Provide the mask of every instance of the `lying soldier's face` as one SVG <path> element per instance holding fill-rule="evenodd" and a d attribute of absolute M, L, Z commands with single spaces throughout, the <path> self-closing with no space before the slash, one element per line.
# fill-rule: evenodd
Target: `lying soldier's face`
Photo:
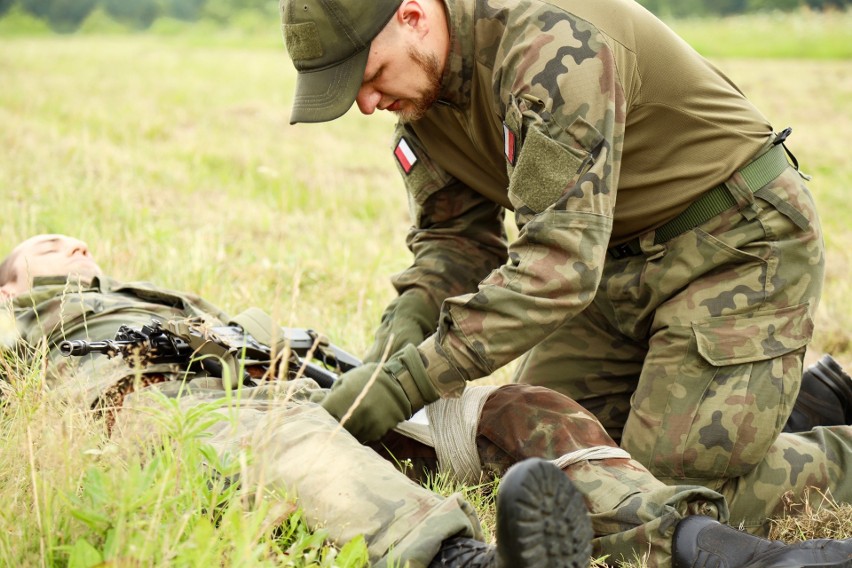
<path fill-rule="evenodd" d="M 2 286 L 5 295 L 13 296 L 26 292 L 31 288 L 33 279 L 38 276 L 78 276 L 86 282 L 103 272 L 92 257 L 87 245 L 81 240 L 63 235 L 47 234 L 33 237 L 19 244 L 11 253 L 14 279 Z"/>

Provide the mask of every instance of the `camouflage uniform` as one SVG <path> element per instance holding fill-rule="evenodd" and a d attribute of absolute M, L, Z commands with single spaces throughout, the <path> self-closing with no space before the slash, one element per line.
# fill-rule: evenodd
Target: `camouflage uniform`
<path fill-rule="evenodd" d="M 240 397 L 231 396 L 219 378 L 192 375 L 173 365 L 146 366 L 144 374 L 130 373 L 123 360 L 92 355 L 77 361 L 62 357 L 54 346 L 63 339 L 111 339 L 121 324 L 139 328 L 155 317 L 165 320 L 201 317 L 214 326 L 229 322 L 228 315 L 194 295 L 170 291 L 143 282 L 122 283 L 106 278 L 97 278 L 89 285 L 58 278 L 37 278 L 32 292 L 16 297 L 12 303 L 20 338 L 32 348 L 44 342 L 50 347 L 48 384 L 60 395 L 87 408 L 101 404 L 126 406 L 113 429 L 113 437 L 131 441 L 142 432 L 148 432 L 143 419 L 151 413 L 133 411 L 152 403 L 152 389 L 139 389 L 153 383 L 168 396 L 181 396 L 181 407 L 222 399 L 221 420 L 209 428 L 210 441 L 221 454 L 234 456 L 249 445 L 253 457 L 246 484 L 262 484 L 274 496 L 297 494 L 311 526 L 327 526 L 331 539 L 342 544 L 359 534 L 365 535 L 371 558 L 380 567 L 392 560 L 414 567 L 425 567 L 435 555 L 444 539 L 457 535 L 482 539 L 481 528 L 473 510 L 458 494 L 444 499 L 408 479 L 373 451 L 361 445 L 319 406 L 304 399 L 320 389 L 311 381 L 300 391 L 275 384 L 243 389 Z M 340 475 L 340 468 L 327 466 L 333 463 L 345 464 L 346 472 L 370 472 L 366 475 Z"/>
<path fill-rule="evenodd" d="M 165 382 L 157 387 L 171 397 L 182 391 L 182 407 L 223 398 L 222 419 L 210 428 L 210 442 L 222 455 L 248 451 L 250 456 L 246 484 L 262 481 L 271 496 L 297 495 L 311 525 L 327 527 L 331 538 L 340 544 L 359 534 L 365 535 L 372 560 L 380 566 L 392 559 L 410 561 L 412 567 L 427 565 L 445 538 L 457 534 L 481 538 L 479 523 L 467 504 L 458 495 L 443 499 L 404 478 L 376 454 L 392 450 L 395 463 L 410 458 L 415 465 L 411 472 L 437 471 L 436 450 L 393 432 L 370 450 L 358 444 L 323 410 L 304 400 L 312 391 L 299 394 L 278 384 L 244 389 L 241 397 L 227 397 L 222 382 L 210 377 L 192 377 L 184 384 L 182 369 L 145 369 Z M 676 521 L 688 513 L 705 513 L 725 521 L 728 509 L 720 494 L 697 486 L 665 486 L 636 461 L 623 458 L 591 459 L 569 466 L 565 472 L 585 495 L 598 537 L 594 542 L 596 554 L 608 553 L 617 558 L 648 554 L 651 565 L 667 565 L 670 549 L 668 536 Z M 63 338 L 101 339 L 112 336 L 119 325 L 142 326 L 154 315 L 161 318 L 206 317 L 212 326 L 230 321 L 227 315 L 195 296 L 163 290 L 146 283 L 123 284 L 102 277 L 76 294 L 77 284 L 39 280 L 33 293 L 16 298 L 14 304 L 20 335 L 32 346 L 46 340 L 50 347 Z M 616 446 L 594 417 L 571 400 L 548 389 L 522 385 L 506 385 L 488 395 L 476 424 L 475 450 L 485 473 L 500 475 L 514 463 L 534 455 L 552 459 L 591 448 Z M 126 393 L 139 387 L 132 383 L 116 394 L 114 385 L 128 374 L 120 359 L 84 358 L 79 369 L 69 367 L 70 361 L 52 352 L 51 386 L 67 397 L 84 390 L 81 402 L 88 408 L 100 397 L 119 405 Z M 149 403 L 150 388 L 130 393 L 113 435 L 134 436 L 134 410 Z M 347 471 L 370 471 L 370 477 L 339 476 L 339 468 L 322 467 L 329 463 L 346 464 Z"/>
<path fill-rule="evenodd" d="M 804 354 L 821 291 L 824 260 L 822 237 L 813 201 L 799 173 L 788 165 L 770 124 L 722 74 L 637 3 L 624 0 L 446 0 L 451 44 L 439 100 L 421 120 L 397 126 L 393 150 L 407 187 L 414 226 L 407 239 L 415 264 L 393 278 L 398 292 L 425 313 L 438 313 L 436 333 L 417 347 L 433 381 L 444 396 L 458 395 L 467 383 L 523 356 L 515 381 L 555 388 L 589 408 L 630 454 L 666 484 L 704 485 L 727 497 L 733 522 L 759 533 L 783 507 L 781 495 L 790 490 L 794 501 L 805 496 L 808 485 L 831 491 L 839 501 L 852 501 L 852 487 L 842 468 L 852 452 L 852 433 L 845 427 L 779 436 L 799 389 Z M 692 203 L 721 193 L 726 204 L 706 218 L 692 212 Z M 504 209 L 513 210 L 520 235 L 507 246 L 502 224 Z M 591 501 L 607 493 L 607 480 L 586 487 Z M 781 157 L 781 168 L 754 178 L 750 173 Z M 671 225 L 689 217 L 700 222 L 672 232 Z M 384 321 L 404 317 L 390 308 Z"/>
<path fill-rule="evenodd" d="M 233 456 L 248 448 L 253 456 L 246 483 L 262 480 L 272 496 L 296 494 L 310 524 L 326 526 L 332 539 L 340 544 L 359 534 L 365 535 L 372 560 L 380 565 L 391 558 L 409 560 L 412 567 L 427 565 L 444 539 L 457 534 L 481 538 L 480 527 L 468 504 L 456 495 L 442 499 L 391 469 L 388 463 L 409 460 L 413 467 L 405 470 L 416 481 L 423 481 L 425 474 L 439 471 L 437 450 L 394 431 L 369 449 L 359 444 L 324 411 L 306 399 L 312 395 L 310 385 L 298 390 L 276 384 L 244 389 L 241 397 L 229 397 L 220 379 L 187 375 L 182 369 L 163 366 L 130 376 L 123 360 L 90 355 L 77 361 L 63 357 L 53 348 L 60 339 L 102 339 L 112 337 L 121 324 L 137 327 L 149 323 L 152 316 L 164 319 L 203 317 L 212 325 L 227 323 L 230 317 L 197 296 L 163 289 L 147 283 L 122 283 L 102 277 L 85 286 L 64 279 L 38 278 L 31 293 L 14 298 L 13 306 L 21 339 L 31 347 L 45 342 L 50 348 L 50 387 L 88 409 L 105 399 L 107 405 L 124 405 L 112 434 L 131 443 L 134 436 L 146 431 L 144 406 L 151 403 L 151 389 L 139 389 L 154 381 L 167 396 L 181 396 L 182 408 L 212 400 L 223 400 L 222 420 L 209 428 L 210 441 L 220 454 Z M 646 554 L 653 543 L 652 565 L 668 563 L 669 539 L 664 536 L 684 513 L 702 512 L 725 520 L 727 508 L 720 494 L 698 487 L 666 487 L 632 459 L 585 460 L 566 472 L 586 497 L 596 531 L 595 554 L 625 555 Z M 579 450 L 616 446 L 594 417 L 570 399 L 548 389 L 523 385 L 506 385 L 489 393 L 475 422 L 475 450 L 485 475 L 501 475 L 514 463 L 533 456 L 555 459 Z M 340 476 L 340 468 L 322 467 L 329 463 L 345 464 L 347 471 L 370 471 L 370 477 Z"/>
<path fill-rule="evenodd" d="M 35 347 L 44 342 L 49 348 L 48 386 L 59 391 L 61 395 L 87 406 L 95 405 L 102 397 L 117 398 L 114 402 L 119 405 L 123 387 L 130 390 L 133 377 L 127 377 L 127 367 L 120 359 L 110 360 L 105 357 L 93 355 L 79 359 L 63 357 L 56 347 L 60 341 L 84 339 L 95 341 L 113 338 L 121 324 L 139 329 L 155 317 L 163 321 L 190 318 L 202 318 L 214 325 L 227 321 L 227 316 L 219 309 L 194 295 L 167 290 L 145 282 L 123 283 L 104 277 L 94 279 L 90 284 L 63 277 L 37 277 L 30 292 L 14 298 L 12 305 L 20 338 L 27 345 Z M 174 366 L 161 365 L 154 368 L 148 368 L 146 382 L 158 382 L 178 379 L 184 371 Z"/>

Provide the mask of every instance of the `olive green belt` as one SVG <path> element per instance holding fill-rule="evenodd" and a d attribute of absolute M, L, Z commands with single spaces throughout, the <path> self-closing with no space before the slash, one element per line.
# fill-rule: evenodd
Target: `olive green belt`
<path fill-rule="evenodd" d="M 723 183 L 716 186 L 699 197 L 677 216 L 657 229 L 655 233 L 654 244 L 662 244 L 702 224 L 737 204 L 735 199 Z M 738 171 L 752 192 L 756 192 L 776 178 L 789 166 L 783 146 L 779 143 Z M 609 248 L 608 253 L 616 259 L 642 254 L 639 236 L 627 242 Z"/>

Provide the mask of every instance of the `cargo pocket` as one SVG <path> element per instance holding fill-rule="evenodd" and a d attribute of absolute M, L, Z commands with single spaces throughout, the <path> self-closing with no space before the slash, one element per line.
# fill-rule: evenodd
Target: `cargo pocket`
<path fill-rule="evenodd" d="M 697 350 L 706 367 L 702 373 L 709 378 L 697 404 L 697 408 L 685 443 L 683 468 L 686 478 L 716 478 L 739 477 L 749 472 L 762 461 L 787 419 L 798 392 L 801 375 L 801 359 L 814 330 L 808 303 L 795 306 L 764 310 L 750 315 L 731 315 L 706 319 L 692 323 Z"/>

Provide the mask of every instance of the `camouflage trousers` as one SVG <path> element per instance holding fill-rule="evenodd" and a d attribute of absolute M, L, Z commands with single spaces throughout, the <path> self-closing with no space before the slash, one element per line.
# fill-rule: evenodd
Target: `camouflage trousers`
<path fill-rule="evenodd" d="M 583 495 L 591 517 L 595 538 L 592 543 L 594 557 L 607 555 L 612 566 L 614 561 L 642 559 L 651 568 L 671 566 L 671 539 L 676 523 L 686 515 L 702 514 L 724 522 L 728 519 L 727 505 L 721 495 L 703 486 L 689 485 L 670 486 L 659 481 L 637 460 L 626 458 L 583 459 L 562 469 Z M 481 411 L 476 430 L 476 445 L 483 471 L 500 476 L 513 464 L 530 457 L 540 457 L 558 462 L 565 456 L 591 448 L 618 447 L 596 418 L 573 400 L 550 389 L 521 385 L 504 385 L 491 393 Z"/>
<path fill-rule="evenodd" d="M 663 244 L 655 244 L 653 231 L 640 237 L 642 255 L 608 259 L 596 298 L 590 307 L 528 353 L 516 372 L 515 382 L 551 387 L 578 401 L 598 417 L 615 440 L 658 479 L 668 484 L 701 484 L 726 496 L 733 523 L 758 534 L 766 528 L 766 518 L 782 513 L 786 500 L 804 500 L 812 486 L 842 502 L 852 502 L 852 479 L 844 470 L 852 455 L 852 427 L 817 429 L 805 434 L 780 434 L 799 392 L 805 348 L 812 336 L 813 314 L 820 298 L 824 266 L 823 241 L 812 197 L 796 171 L 791 168 L 754 194 L 736 173 L 725 183 L 737 206 Z"/>
<path fill-rule="evenodd" d="M 437 553 L 443 540 L 456 535 L 482 539 L 481 527 L 472 507 L 457 494 L 447 498 L 437 495 L 400 473 L 393 464 L 356 440 L 324 409 L 308 399 L 320 390 L 311 380 L 240 389 L 239 394 L 228 393 L 212 380 L 201 386 L 198 381 L 182 385 L 176 381 L 156 386 L 159 392 L 177 398 L 183 411 L 201 404 L 219 401 L 224 403 L 214 411 L 220 418 L 207 427 L 204 437 L 220 457 L 245 462 L 240 471 L 240 482 L 245 489 L 278 503 L 298 502 L 311 529 L 325 528 L 331 540 L 340 546 L 360 535 L 364 535 L 372 565 L 425 568 Z M 135 443 L 149 434 L 151 407 L 162 403 L 150 388 L 128 396 L 113 429 L 113 439 Z"/>
<path fill-rule="evenodd" d="M 316 390 L 302 391 L 294 396 L 293 390 L 276 385 L 242 389 L 239 396 L 228 395 L 220 388 L 191 382 L 188 387 L 175 381 L 156 386 L 157 390 L 179 398 L 183 410 L 215 400 L 231 400 L 216 411 L 222 418 L 209 426 L 204 435 L 219 455 L 246 462 L 239 479 L 246 489 L 286 503 L 297 499 L 311 528 L 325 527 L 331 540 L 340 545 L 359 535 L 364 535 L 373 565 L 428 566 L 444 539 L 457 535 L 482 539 L 481 527 L 473 510 L 458 494 L 445 498 L 426 490 L 419 482 L 440 469 L 436 449 L 394 431 L 371 447 L 361 445 L 318 405 L 307 400 Z M 597 537 L 593 543 L 596 556 L 608 554 L 612 559 L 646 557 L 649 566 L 667 566 L 670 561 L 670 539 L 676 523 L 687 514 L 706 514 L 725 521 L 728 513 L 722 496 L 702 486 L 668 486 L 655 479 L 640 463 L 628 458 L 584 459 L 565 468 L 565 472 L 584 495 Z M 578 450 L 616 446 L 595 417 L 572 400 L 552 390 L 525 385 L 505 385 L 489 393 L 476 423 L 475 448 L 484 476 L 500 476 L 513 464 L 533 456 L 555 460 Z M 158 404 L 148 388 L 128 396 L 112 432 L 115 439 L 148 434 L 149 405 Z M 414 466 L 403 469 L 409 478 L 395 468 L 405 459 Z"/>

